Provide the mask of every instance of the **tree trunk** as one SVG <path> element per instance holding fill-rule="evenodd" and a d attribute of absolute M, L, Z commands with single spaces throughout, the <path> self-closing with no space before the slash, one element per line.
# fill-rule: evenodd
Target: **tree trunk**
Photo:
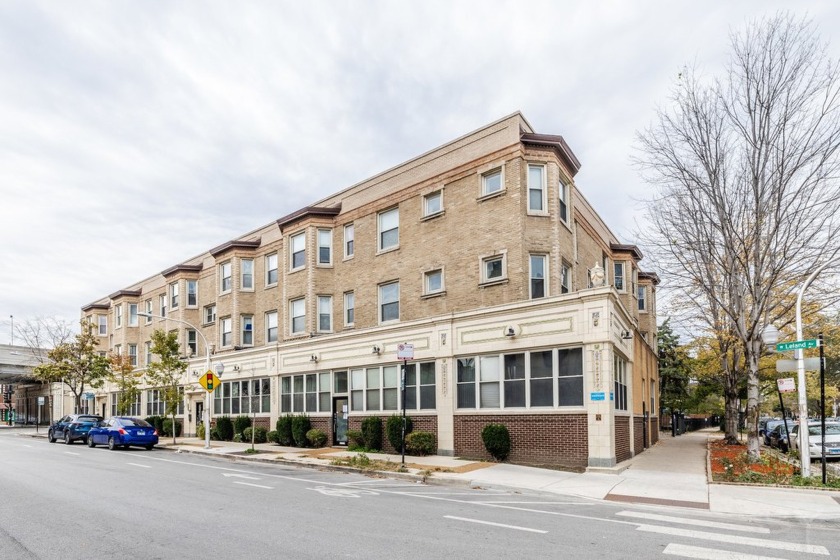
<path fill-rule="evenodd" d="M 759 366 L 758 362 L 760 347 L 757 350 L 754 343 L 748 354 L 749 369 L 747 381 L 747 408 L 746 419 L 748 432 L 747 449 L 750 462 L 757 462 L 760 458 L 760 443 L 758 433 L 758 420 L 760 412 L 759 401 L 759 379 L 758 374 Z"/>
<path fill-rule="evenodd" d="M 738 431 L 739 413 L 737 391 L 728 389 L 725 392 L 725 442 L 730 445 L 734 445 L 738 443 Z"/>

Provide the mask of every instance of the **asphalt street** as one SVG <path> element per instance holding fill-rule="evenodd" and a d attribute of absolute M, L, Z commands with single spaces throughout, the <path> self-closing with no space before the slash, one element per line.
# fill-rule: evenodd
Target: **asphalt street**
<path fill-rule="evenodd" d="M 4 432 L 0 436 L 0 559 L 196 558 L 406 558 L 573 558 L 577 559 L 682 557 L 687 558 L 822 558 L 840 555 L 840 528 L 836 523 L 743 519 L 696 510 L 622 504 L 533 493 L 423 485 L 399 480 L 278 465 L 240 464 L 223 459 L 165 451 L 88 449 L 84 444 L 66 445 Z"/>

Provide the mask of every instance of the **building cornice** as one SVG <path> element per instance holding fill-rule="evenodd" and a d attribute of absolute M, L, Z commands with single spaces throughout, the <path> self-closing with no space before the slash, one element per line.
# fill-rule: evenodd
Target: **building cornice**
<path fill-rule="evenodd" d="M 573 177 L 577 174 L 581 166 L 581 164 L 568 145 L 562 136 L 554 135 L 531 133 L 523 133 L 521 136 L 521 142 L 526 145 L 552 148 L 564 162 Z"/>
<path fill-rule="evenodd" d="M 125 297 L 138 297 L 142 294 L 141 290 L 120 290 L 109 295 L 109 299 L 114 300 L 119 299 Z"/>
<path fill-rule="evenodd" d="M 246 250 L 253 250 L 259 247 L 261 243 L 261 239 L 255 240 L 231 240 L 210 250 L 209 252 L 214 258 L 226 252 L 237 249 Z"/>
<path fill-rule="evenodd" d="M 338 215 L 341 211 L 341 203 L 340 205 L 329 207 L 308 206 L 278 219 L 277 224 L 281 231 L 287 226 L 291 225 L 306 218 L 318 216 L 331 217 Z"/>
<path fill-rule="evenodd" d="M 106 303 L 93 303 L 86 305 L 81 308 L 83 312 L 87 312 L 97 310 L 106 310 L 110 309 L 110 305 Z"/>
<path fill-rule="evenodd" d="M 630 244 L 610 243 L 610 248 L 614 253 L 619 252 L 627 252 L 632 253 L 633 257 L 637 262 L 643 259 L 643 255 L 640 249 L 636 245 Z"/>
<path fill-rule="evenodd" d="M 203 264 L 179 264 L 169 268 L 165 270 L 161 273 L 166 279 L 176 274 L 181 273 L 188 273 L 192 274 L 200 272 L 203 268 Z"/>

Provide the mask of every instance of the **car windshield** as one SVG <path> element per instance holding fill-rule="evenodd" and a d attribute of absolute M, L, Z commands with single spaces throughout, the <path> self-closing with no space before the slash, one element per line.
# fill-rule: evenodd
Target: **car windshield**
<path fill-rule="evenodd" d="M 827 424 L 825 428 L 825 435 L 840 435 L 840 424 Z M 818 426 L 809 426 L 809 435 L 821 435 L 821 427 L 817 425 Z"/>
<path fill-rule="evenodd" d="M 126 427 L 134 426 L 139 427 L 152 427 L 149 423 L 144 420 L 137 418 L 121 418 L 120 421 L 121 424 Z"/>

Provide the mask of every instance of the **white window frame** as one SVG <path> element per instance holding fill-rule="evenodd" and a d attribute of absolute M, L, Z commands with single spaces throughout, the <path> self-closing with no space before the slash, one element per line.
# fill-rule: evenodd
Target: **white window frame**
<path fill-rule="evenodd" d="M 186 280 L 186 290 L 187 294 L 186 305 L 187 308 L 198 308 L 198 280 Z"/>
<path fill-rule="evenodd" d="M 114 307 L 115 321 L 115 329 L 118 329 L 122 327 L 122 317 L 123 313 L 122 304 L 118 304 Z"/>
<path fill-rule="evenodd" d="M 204 324 L 207 325 L 215 323 L 217 318 L 216 311 L 216 304 L 211 304 L 204 307 L 203 314 Z"/>
<path fill-rule="evenodd" d="M 221 294 L 230 293 L 233 287 L 232 280 L 232 265 L 231 261 L 228 261 L 219 265 L 219 285 Z"/>
<path fill-rule="evenodd" d="M 384 252 L 394 250 L 399 248 L 399 207 L 395 207 L 378 213 L 377 218 L 377 242 L 378 252 Z M 383 245 L 384 237 L 387 234 L 396 231 L 396 241 L 386 246 Z M 383 229 L 383 222 L 390 219 L 392 216 L 396 216 L 396 225 L 391 227 L 388 229 Z M 388 225 L 392 224 L 384 224 Z"/>
<path fill-rule="evenodd" d="M 290 236 L 289 247 L 290 247 L 289 256 L 289 271 L 295 271 L 304 269 L 306 265 L 306 232 L 305 230 Z M 300 255 L 300 259 L 301 263 L 297 266 L 295 266 L 295 260 L 297 255 Z"/>
<path fill-rule="evenodd" d="M 306 324 L 306 302 L 305 297 L 301 298 L 296 298 L 289 301 L 289 327 L 291 335 L 297 335 L 307 333 Z M 299 318 L 302 324 L 299 328 L 295 328 L 295 320 Z"/>
<path fill-rule="evenodd" d="M 131 366 L 135 367 L 139 366 L 138 365 L 137 344 L 128 344 L 128 350 L 129 362 Z"/>
<path fill-rule="evenodd" d="M 240 316 L 240 345 L 249 347 L 254 346 L 255 341 L 254 340 L 255 337 L 253 315 L 249 314 Z M 250 342 L 246 342 L 247 335 L 250 335 Z"/>
<path fill-rule="evenodd" d="M 327 295 L 325 296 L 317 296 L 318 317 L 317 331 L 327 333 L 333 331 L 333 317 L 332 306 L 333 300 L 332 296 Z M 327 323 L 326 329 L 323 323 L 325 319 Z"/>
<path fill-rule="evenodd" d="M 629 390 L 627 378 L 627 361 L 617 355 L 614 355 L 613 365 L 614 367 L 614 385 L 613 389 L 614 407 L 615 411 L 627 412 L 629 409 Z"/>
<path fill-rule="evenodd" d="M 269 343 L 278 342 L 278 338 L 279 334 L 278 329 L 279 325 L 278 320 L 278 311 L 270 311 L 265 313 L 266 333 L 266 342 Z"/>
<path fill-rule="evenodd" d="M 159 295 L 159 314 L 162 318 L 167 316 L 167 301 L 168 297 L 165 293 Z"/>
<path fill-rule="evenodd" d="M 642 285 L 637 286 L 638 309 L 640 313 L 648 313 L 647 298 L 647 287 Z"/>
<path fill-rule="evenodd" d="M 393 281 L 380 284 L 378 287 L 378 318 L 380 324 L 396 322 L 400 320 L 400 290 L 399 281 Z M 385 306 L 396 304 L 396 318 L 385 319 Z M 396 285 L 396 300 L 390 299 L 386 300 L 384 290 L 390 290 Z"/>
<path fill-rule="evenodd" d="M 550 276 L 549 271 L 549 262 L 548 255 L 544 254 L 529 254 L 529 298 L 531 299 L 544 298 L 549 296 L 549 280 Z M 542 280 L 543 286 L 543 294 L 539 296 L 535 296 L 534 291 L 534 280 Z M 535 277 L 534 263 L 535 259 L 542 261 L 542 277 L 540 278 Z"/>
<path fill-rule="evenodd" d="M 558 214 L 561 221 L 562 222 L 568 225 L 570 216 L 569 207 L 569 195 L 570 189 L 569 184 L 564 181 L 561 177 L 558 183 L 558 197 L 559 201 Z"/>
<path fill-rule="evenodd" d="M 152 323 L 152 318 L 151 314 L 153 313 L 153 304 L 151 299 L 147 299 L 146 301 L 145 299 L 145 309 L 147 314 L 149 314 L 150 315 L 145 318 L 145 324 L 149 324 Z"/>
<path fill-rule="evenodd" d="M 128 303 L 128 327 L 137 327 L 139 324 L 138 307 L 138 303 Z"/>
<path fill-rule="evenodd" d="M 240 291 L 254 291 L 255 287 L 254 275 L 255 267 L 254 259 L 250 258 L 240 258 Z"/>
<path fill-rule="evenodd" d="M 560 283 L 561 294 L 566 293 L 570 293 L 572 290 L 572 267 L 567 262 L 563 261 L 561 264 Z"/>
<path fill-rule="evenodd" d="M 440 189 L 423 196 L 423 217 L 427 218 L 435 217 L 444 214 L 444 208 L 443 189 Z M 439 207 L 435 210 L 430 208 L 430 201 L 437 199 Z"/>
<path fill-rule="evenodd" d="M 278 253 L 273 253 L 265 256 L 265 266 L 266 272 L 265 281 L 266 287 L 271 286 L 277 286 L 279 279 L 279 270 Z M 272 282 L 272 273 L 273 271 L 274 278 Z"/>
<path fill-rule="evenodd" d="M 145 365 L 147 366 L 151 364 L 153 360 L 153 357 L 151 349 L 151 341 L 144 342 Z"/>
<path fill-rule="evenodd" d="M 344 322 L 345 326 L 349 327 L 354 325 L 355 319 L 355 295 L 354 291 L 349 291 L 344 293 Z"/>
<path fill-rule="evenodd" d="M 197 331 L 193 329 L 186 329 L 185 333 L 187 354 L 188 357 L 198 356 L 198 338 Z"/>
<path fill-rule="evenodd" d="M 107 336 L 108 332 L 107 326 L 108 320 L 107 315 L 98 315 L 98 332 L 99 336 Z"/>
<path fill-rule="evenodd" d="M 353 258 L 355 251 L 355 230 L 354 223 L 351 223 L 344 226 L 344 259 L 348 259 Z"/>
<path fill-rule="evenodd" d="M 505 173 L 504 164 L 485 171 L 480 174 L 480 198 L 491 197 L 505 192 Z M 489 183 L 488 179 L 496 175 L 499 176 L 499 187 L 490 191 L 488 187 Z"/>
<path fill-rule="evenodd" d="M 170 310 L 174 310 L 178 308 L 180 304 L 180 286 L 178 281 L 170 283 L 168 288 L 170 304 Z"/>
<path fill-rule="evenodd" d="M 547 215 L 547 168 L 545 164 L 529 163 L 527 167 L 527 205 L 529 214 Z M 540 170 L 540 185 L 532 184 L 531 170 Z M 535 209 L 532 205 L 532 193 L 539 193 L 539 199 L 540 207 Z"/>
<path fill-rule="evenodd" d="M 317 242 L 318 246 L 317 257 L 317 264 L 320 266 L 330 266 L 333 264 L 332 255 L 332 229 L 319 228 L 317 231 Z M 322 250 L 326 250 L 326 260 L 323 260 L 324 255 Z"/>
<path fill-rule="evenodd" d="M 491 255 L 487 255 L 480 258 L 480 282 L 482 285 L 502 282 L 507 280 L 506 251 Z M 501 276 L 490 278 L 488 274 L 487 264 L 499 260 L 501 261 Z"/>
<path fill-rule="evenodd" d="M 626 265 L 624 261 L 613 261 L 613 285 L 616 289 L 618 291 L 622 293 L 627 293 Z M 621 287 L 618 286 L 619 278 L 621 281 Z M 621 270 L 620 275 L 618 272 L 619 268 Z"/>
<path fill-rule="evenodd" d="M 426 296 L 439 295 L 445 293 L 444 272 L 442 267 L 423 272 L 422 284 L 423 286 L 423 295 Z M 439 286 L 435 289 L 432 288 L 431 281 L 435 276 L 439 276 Z"/>
<path fill-rule="evenodd" d="M 232 316 L 226 316 L 219 320 L 220 324 L 219 328 L 220 340 L 220 347 L 229 347 L 233 346 L 232 325 Z"/>

